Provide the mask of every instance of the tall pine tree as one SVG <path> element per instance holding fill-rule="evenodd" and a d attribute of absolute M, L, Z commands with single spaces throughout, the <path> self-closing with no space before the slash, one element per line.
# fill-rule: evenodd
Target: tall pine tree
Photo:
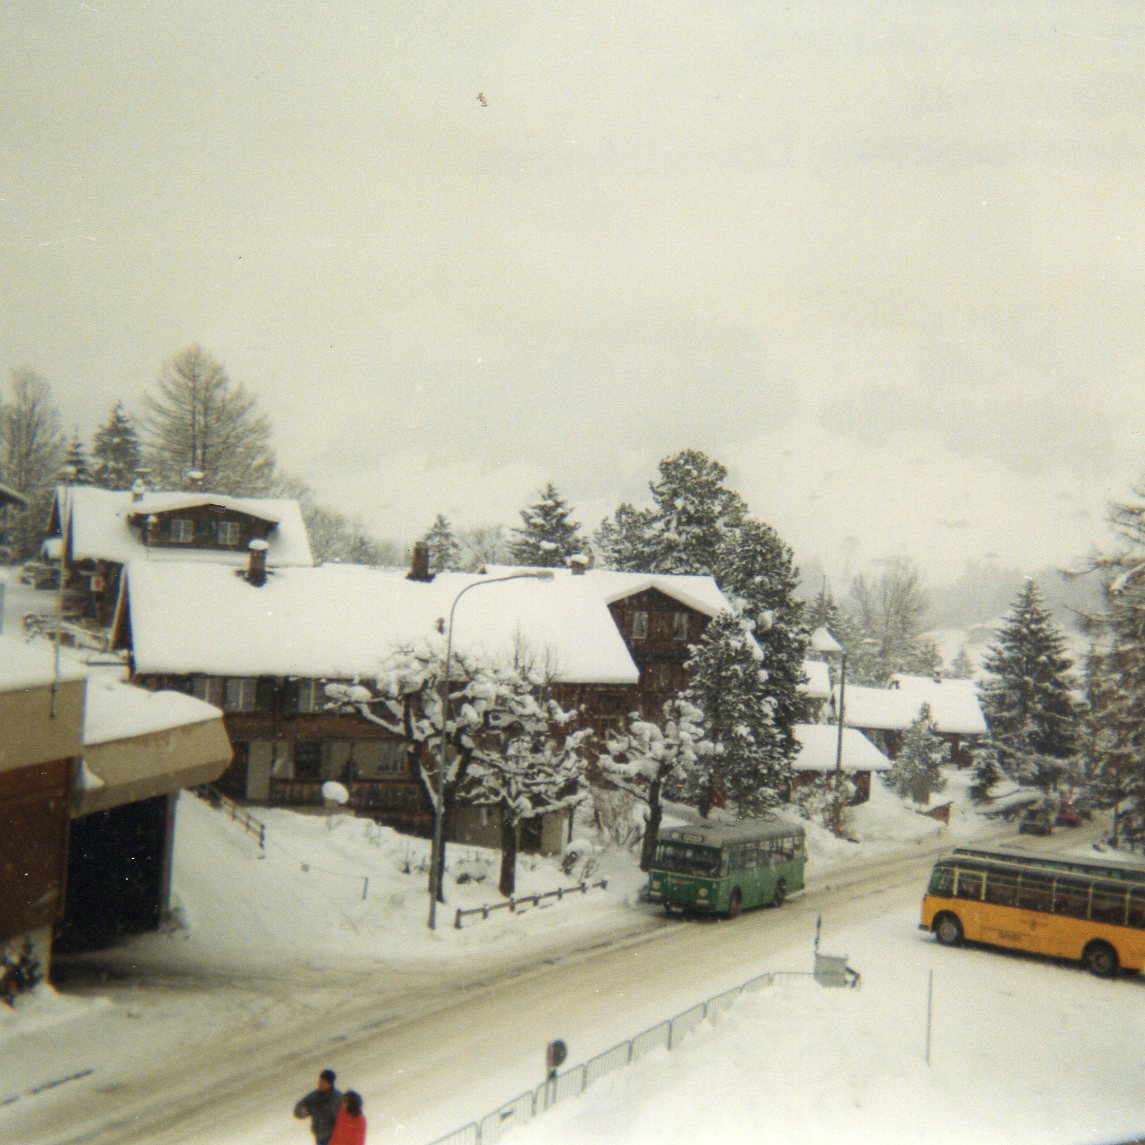
<path fill-rule="evenodd" d="M 1071 671 L 1074 662 L 1066 655 L 1065 640 L 1044 606 L 1035 581 L 1028 580 L 1016 599 L 996 641 L 988 650 L 981 666 L 987 675 L 979 689 L 993 744 L 997 747 L 1002 768 L 1013 777 L 1050 790 L 1080 746 L 1080 713 L 1072 695 L 1077 683 Z"/>
<path fill-rule="evenodd" d="M 807 649 L 807 630 L 803 617 L 804 605 L 793 595 L 799 579 L 791 550 L 771 527 L 750 517 L 745 499 L 726 485 L 727 469 L 697 450 L 686 450 L 660 462 L 660 479 L 649 486 L 655 507 L 639 510 L 625 503 L 594 537 L 604 564 L 621 570 L 673 574 L 712 575 L 721 589 L 753 626 L 755 639 L 764 651 L 767 669 L 759 688 L 760 701 L 767 709 L 786 758 L 791 759 L 797 749 L 792 726 L 801 716 L 800 687 L 804 679 L 803 662 Z"/>
<path fill-rule="evenodd" d="M 751 622 L 728 611 L 713 617 L 687 664 L 692 680 L 685 697 L 700 710 L 705 736 L 714 749 L 691 780 L 688 794 L 703 817 L 715 806 L 730 803 L 740 818 L 759 814 L 785 801 L 791 785 L 790 757 L 773 715 L 773 707 L 761 694 L 767 675 L 762 651 L 751 635 Z"/>
<path fill-rule="evenodd" d="M 125 490 L 131 488 L 141 463 L 142 452 L 138 434 L 122 403 L 117 401 L 110 412 L 106 421 L 95 433 L 92 450 L 94 483 L 103 488 L 115 490 Z"/>
<path fill-rule="evenodd" d="M 77 429 L 73 435 L 62 464 L 60 474 L 60 483 L 70 485 L 90 485 L 94 483 L 94 477 L 88 462 L 86 450 Z"/>
<path fill-rule="evenodd" d="M 569 558 L 583 551 L 585 544 L 579 523 L 572 519 L 572 509 L 551 481 L 538 492 L 539 500 L 521 511 L 522 525 L 513 530 L 510 542 L 510 555 L 514 563 L 535 567 L 564 568 Z"/>
<path fill-rule="evenodd" d="M 443 571 L 453 570 L 459 567 L 461 549 L 448 519 L 443 514 L 438 514 L 425 538 L 428 547 L 429 565 L 431 571 L 435 573 Z"/>
<path fill-rule="evenodd" d="M 931 794 L 941 790 L 946 785 L 940 770 L 948 755 L 947 745 L 935 728 L 929 706 L 924 704 L 916 718 L 904 734 L 902 746 L 891 768 L 883 773 L 883 782 L 902 798 L 907 798 L 924 805 L 928 803 Z"/>

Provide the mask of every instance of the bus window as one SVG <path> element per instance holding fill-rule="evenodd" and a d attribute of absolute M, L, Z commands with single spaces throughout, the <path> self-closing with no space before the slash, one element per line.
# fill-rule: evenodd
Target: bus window
<path fill-rule="evenodd" d="M 676 842 L 667 841 L 659 843 L 655 859 L 655 864 L 665 870 L 677 873 L 714 877 L 719 874 L 720 862 L 720 853 L 713 848 L 692 846 Z"/>
<path fill-rule="evenodd" d="M 947 867 L 934 867 L 928 888 L 928 893 L 941 896 L 948 897 L 952 896 L 954 885 L 954 869 Z"/>
<path fill-rule="evenodd" d="M 956 897 L 967 899 L 980 899 L 982 891 L 982 875 L 978 872 L 969 872 L 959 870 L 955 892 Z"/>
<path fill-rule="evenodd" d="M 1057 883 L 1054 912 L 1068 917 L 1081 918 L 1088 918 L 1089 885 L 1081 880 L 1074 880 L 1067 878 L 1058 878 Z"/>
<path fill-rule="evenodd" d="M 985 901 L 998 905 L 1012 906 L 1016 904 L 1018 876 L 1012 872 L 991 871 L 987 879 L 985 894 Z"/>
<path fill-rule="evenodd" d="M 1145 889 L 1135 889 L 1130 892 L 1129 900 L 1127 924 L 1132 927 L 1145 929 Z"/>
<path fill-rule="evenodd" d="M 1051 911 L 1053 902 L 1053 879 L 1052 875 L 1034 874 L 1024 871 L 1020 877 L 1020 882 L 1017 895 L 1017 904 L 1020 908 L 1045 912 Z"/>
<path fill-rule="evenodd" d="M 1127 889 L 1117 889 L 1104 886 L 1095 886 L 1092 891 L 1091 912 L 1090 916 L 1092 920 L 1123 925 L 1125 920 Z"/>

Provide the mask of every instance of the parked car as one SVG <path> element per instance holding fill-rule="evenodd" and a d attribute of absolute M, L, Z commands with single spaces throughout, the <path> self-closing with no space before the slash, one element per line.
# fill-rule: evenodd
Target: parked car
<path fill-rule="evenodd" d="M 1052 821 L 1049 811 L 1042 806 L 1027 808 L 1022 814 L 1018 829 L 1019 834 L 1026 833 L 1040 835 L 1048 835 L 1052 833 Z"/>

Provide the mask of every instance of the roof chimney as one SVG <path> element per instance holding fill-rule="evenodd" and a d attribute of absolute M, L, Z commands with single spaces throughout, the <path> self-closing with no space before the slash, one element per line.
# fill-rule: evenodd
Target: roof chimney
<path fill-rule="evenodd" d="M 584 553 L 579 553 L 569 556 L 568 561 L 573 576 L 583 576 L 591 565 L 589 559 Z"/>
<path fill-rule="evenodd" d="M 138 503 L 143 497 L 146 487 L 142 477 L 137 477 L 131 487 L 131 495 L 132 503 Z"/>
<path fill-rule="evenodd" d="M 246 579 L 253 587 L 261 587 L 266 583 L 267 577 L 266 567 L 268 543 L 264 540 L 254 539 L 249 544 L 248 549 L 249 555 Z"/>
<path fill-rule="evenodd" d="M 195 491 L 202 491 L 204 484 L 204 474 L 201 470 L 193 469 L 188 471 L 186 475 L 190 488 Z"/>
<path fill-rule="evenodd" d="M 431 582 L 434 578 L 429 566 L 429 547 L 426 541 L 421 540 L 414 543 L 410 570 L 407 574 L 407 579 L 414 581 Z"/>

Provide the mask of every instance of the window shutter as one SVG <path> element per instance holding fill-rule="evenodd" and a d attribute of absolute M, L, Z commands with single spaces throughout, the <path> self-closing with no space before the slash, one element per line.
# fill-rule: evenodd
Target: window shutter
<path fill-rule="evenodd" d="M 256 682 L 255 709 L 261 712 L 273 712 L 276 689 L 276 680 L 271 677 L 259 677 Z"/>
<path fill-rule="evenodd" d="M 282 689 L 282 708 L 284 713 L 293 714 L 299 711 L 300 680 L 295 679 L 288 679 L 283 682 Z"/>

